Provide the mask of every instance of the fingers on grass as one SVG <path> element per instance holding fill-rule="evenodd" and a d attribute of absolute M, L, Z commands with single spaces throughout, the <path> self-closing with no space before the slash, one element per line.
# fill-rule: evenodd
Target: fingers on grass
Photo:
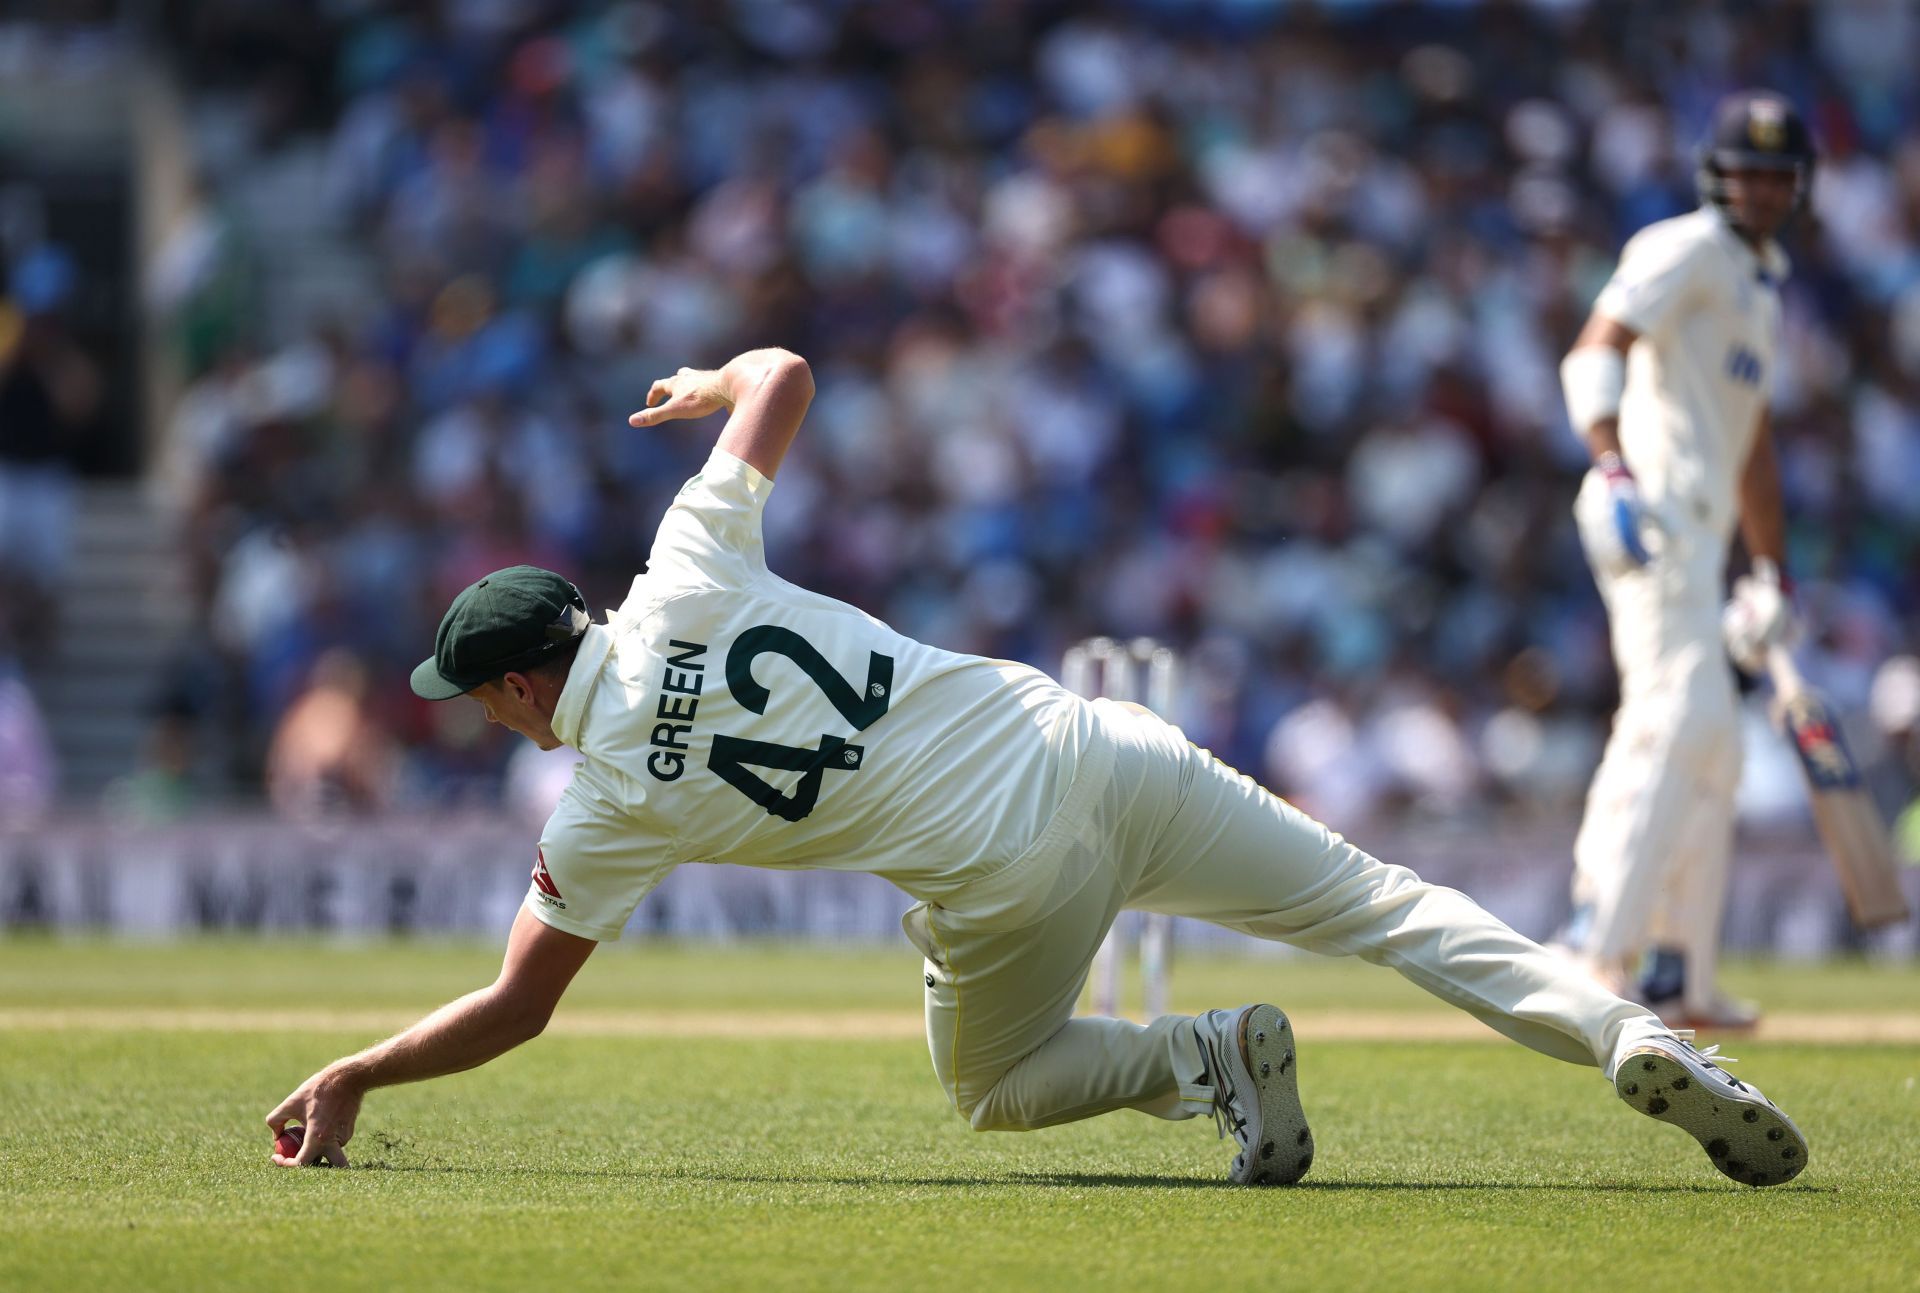
<path fill-rule="evenodd" d="M 333 1137 L 332 1131 L 324 1129 L 310 1122 L 306 1127 L 304 1137 L 299 1151 L 294 1160 L 296 1166 L 306 1166 L 324 1155 Z"/>
<path fill-rule="evenodd" d="M 299 1161 L 301 1165 L 322 1165 L 343 1168 L 349 1164 L 342 1145 L 332 1133 L 316 1137 L 310 1136 L 303 1145 Z"/>

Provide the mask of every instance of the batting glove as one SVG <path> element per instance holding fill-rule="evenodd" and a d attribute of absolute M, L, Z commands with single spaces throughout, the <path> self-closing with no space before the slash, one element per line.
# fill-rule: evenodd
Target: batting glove
<path fill-rule="evenodd" d="M 1766 673 L 1769 650 L 1776 645 L 1789 645 L 1798 634 L 1798 620 L 1794 610 L 1790 588 L 1775 563 L 1764 558 L 1754 560 L 1752 571 L 1735 579 L 1731 598 L 1723 611 L 1723 637 L 1730 655 L 1740 669 L 1753 677 Z"/>
<path fill-rule="evenodd" d="M 1601 455 L 1593 465 L 1606 484 L 1607 506 L 1620 555 L 1630 566 L 1641 567 L 1648 565 L 1657 555 L 1661 530 L 1660 523 L 1642 499 L 1634 477 L 1618 454 L 1610 452 Z"/>

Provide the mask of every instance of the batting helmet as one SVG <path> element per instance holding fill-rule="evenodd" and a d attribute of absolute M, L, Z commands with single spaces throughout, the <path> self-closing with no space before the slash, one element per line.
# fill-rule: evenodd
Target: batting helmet
<path fill-rule="evenodd" d="M 1700 150 L 1696 172 L 1696 187 L 1701 201 L 1713 205 L 1732 220 L 1726 178 L 1730 172 L 1760 170 L 1791 172 L 1795 179 L 1795 211 L 1799 210 L 1809 195 L 1816 157 L 1812 136 L 1803 118 L 1785 97 L 1771 91 L 1759 90 L 1731 93 L 1717 105 L 1709 135 Z"/>

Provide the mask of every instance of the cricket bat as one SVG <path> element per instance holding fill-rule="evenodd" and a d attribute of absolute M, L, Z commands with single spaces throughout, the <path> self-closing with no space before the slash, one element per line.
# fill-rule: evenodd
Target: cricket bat
<path fill-rule="evenodd" d="M 1776 716 L 1796 750 L 1807 786 L 1816 828 L 1841 883 L 1853 921 L 1863 930 L 1905 921 L 1911 915 L 1900 884 L 1887 828 L 1863 787 L 1859 769 L 1846 746 L 1830 701 L 1805 683 L 1790 653 L 1778 644 L 1769 650 L 1769 670 L 1776 693 Z"/>

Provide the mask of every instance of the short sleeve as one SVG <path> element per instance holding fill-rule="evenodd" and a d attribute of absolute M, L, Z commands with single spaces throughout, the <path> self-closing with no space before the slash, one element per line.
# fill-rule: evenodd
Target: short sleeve
<path fill-rule="evenodd" d="M 1629 241 L 1619 264 L 1594 304 L 1595 313 L 1623 324 L 1642 337 L 1662 335 L 1696 295 L 1700 267 L 1708 244 L 1696 238 L 1678 238 L 1662 232 L 1652 236 L 1643 234 Z"/>
<path fill-rule="evenodd" d="M 683 486 L 659 525 L 648 562 L 649 581 L 689 587 L 738 588 L 766 574 L 762 529 L 763 513 L 773 482 L 744 461 L 716 447 L 702 471 Z"/>
<path fill-rule="evenodd" d="M 543 922 L 565 932 L 597 941 L 617 940 L 639 902 L 674 868 L 669 841 L 650 830 L 600 792 L 583 766 L 567 789 L 542 832 L 526 906 Z"/>

